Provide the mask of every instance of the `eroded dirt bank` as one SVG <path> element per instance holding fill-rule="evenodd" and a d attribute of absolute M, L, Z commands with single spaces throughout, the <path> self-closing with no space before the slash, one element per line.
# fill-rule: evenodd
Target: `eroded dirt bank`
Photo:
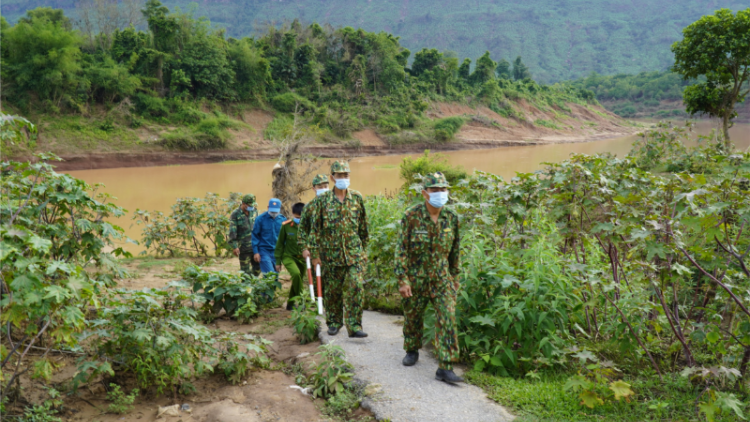
<path fill-rule="evenodd" d="M 102 153 L 85 153 L 60 156 L 64 161 L 55 163 L 57 170 L 62 171 L 131 167 L 144 167 L 212 163 L 235 160 L 273 160 L 279 158 L 278 148 L 268 146 L 249 150 L 232 150 L 187 152 L 171 151 L 140 153 L 134 152 Z M 614 131 L 592 136 L 576 138 L 515 140 L 495 139 L 461 139 L 445 144 L 418 144 L 391 146 L 385 145 L 365 145 L 357 147 L 329 146 L 312 146 L 304 148 L 305 152 L 325 158 L 352 157 L 412 153 L 419 153 L 427 149 L 434 151 L 450 151 L 472 149 L 486 149 L 507 146 L 515 146 L 586 142 L 620 137 L 636 133 L 639 129 L 623 127 L 620 131 Z M 29 159 L 23 157 L 18 159 Z"/>
<path fill-rule="evenodd" d="M 325 158 L 351 157 L 411 153 L 419 153 L 427 149 L 435 151 L 447 151 L 471 149 L 484 149 L 508 146 L 585 142 L 626 136 L 643 130 L 601 108 L 569 104 L 565 114 L 555 110 L 540 110 L 522 101 L 515 105 L 523 112 L 523 118 L 505 117 L 486 107 L 475 107 L 454 103 L 435 103 L 426 113 L 430 120 L 458 116 L 463 117 L 466 122 L 450 143 L 403 142 L 411 137 L 408 129 L 397 136 L 378 133 L 375 129 L 369 128 L 352 133 L 351 141 L 332 144 L 315 143 L 305 148 L 305 152 Z M 227 149 L 189 152 L 162 149 L 158 142 L 161 133 L 150 131 L 138 132 L 137 136 L 142 139 L 138 145 L 115 149 L 101 145 L 88 149 L 82 148 L 83 143 L 60 142 L 41 125 L 37 151 L 52 151 L 65 160 L 56 164 L 58 170 L 63 171 L 131 167 L 141 167 L 212 163 L 236 160 L 272 160 L 278 158 L 279 152 L 276 144 L 264 138 L 263 133 L 274 117 L 265 111 L 254 110 L 243 115 L 241 119 L 246 128 L 241 130 L 232 130 L 232 138 L 227 144 Z M 13 158 L 21 160 L 30 158 L 26 156 Z"/>

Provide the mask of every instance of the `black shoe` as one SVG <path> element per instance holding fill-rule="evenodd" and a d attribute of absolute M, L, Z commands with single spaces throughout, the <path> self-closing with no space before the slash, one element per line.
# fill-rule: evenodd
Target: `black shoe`
<path fill-rule="evenodd" d="M 288 311 L 292 311 L 293 309 L 293 304 L 291 300 L 287 302 L 286 310 Z"/>
<path fill-rule="evenodd" d="M 402 363 L 405 366 L 411 366 L 415 365 L 418 360 L 419 356 L 419 352 L 417 351 L 410 351 L 412 352 L 407 352 L 406 356 L 403 358 Z"/>
<path fill-rule="evenodd" d="M 438 380 L 447 382 L 452 384 L 464 382 L 464 379 L 456 375 L 452 370 L 438 369 L 436 373 L 436 379 Z"/>
<path fill-rule="evenodd" d="M 360 330 L 353 333 L 350 333 L 349 336 L 351 338 L 363 338 L 368 337 L 368 334 L 363 331 Z"/>
<path fill-rule="evenodd" d="M 328 329 L 328 334 L 332 336 L 334 336 L 339 333 L 340 327 L 333 326 L 329 326 Z"/>

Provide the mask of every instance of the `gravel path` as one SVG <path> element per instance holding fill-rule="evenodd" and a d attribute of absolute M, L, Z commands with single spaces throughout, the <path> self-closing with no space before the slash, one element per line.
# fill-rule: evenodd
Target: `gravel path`
<path fill-rule="evenodd" d="M 377 312 L 364 311 L 363 326 L 369 337 L 364 339 L 349 339 L 345 327 L 335 336 L 328 336 L 325 324 L 322 324 L 321 340 L 325 343 L 333 342 L 345 350 L 347 361 L 354 365 L 356 377 L 368 383 L 368 397 L 362 405 L 374 412 L 378 420 L 389 420 L 395 422 L 503 422 L 512 420 L 513 416 L 504 408 L 487 398 L 484 392 L 478 387 L 466 384 L 455 386 L 436 380 L 437 361 L 427 349 L 421 349 L 418 363 L 412 367 L 405 367 L 400 363 L 404 355 L 402 329 L 403 317 L 382 314 Z M 456 367 L 455 372 L 462 376 L 462 370 Z"/>

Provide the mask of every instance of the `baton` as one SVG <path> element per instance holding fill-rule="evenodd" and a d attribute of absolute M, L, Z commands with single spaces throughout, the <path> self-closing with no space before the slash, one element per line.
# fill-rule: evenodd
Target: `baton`
<path fill-rule="evenodd" d="M 320 264 L 317 264 L 316 267 L 317 288 L 318 290 L 318 309 L 319 315 L 323 315 L 323 307 L 322 288 L 321 275 Z"/>
<path fill-rule="evenodd" d="M 309 281 L 309 287 L 311 299 L 314 303 L 315 301 L 315 296 L 313 282 L 311 266 L 311 262 L 309 256 L 308 256 L 306 260 L 307 268 L 307 273 Z"/>

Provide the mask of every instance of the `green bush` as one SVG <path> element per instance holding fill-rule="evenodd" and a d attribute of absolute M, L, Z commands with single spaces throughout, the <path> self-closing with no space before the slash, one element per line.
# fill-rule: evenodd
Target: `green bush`
<path fill-rule="evenodd" d="M 37 155 L 40 161 L 35 163 L 6 161 L 1 164 L 0 199 L 0 289 L 3 293 L 0 302 L 2 324 L 9 337 L 25 340 L 26 347 L 7 348 L 1 345 L 3 377 L 0 381 L 0 404 L 9 393 L 17 391 L 15 386 L 19 376 L 27 372 L 32 379 L 50 380 L 53 374 L 54 362 L 48 353 L 50 349 L 69 349 L 80 345 L 77 334 L 83 330 L 89 310 L 99 306 L 99 294 L 113 283 L 113 277 L 127 274 L 117 264 L 115 256 L 130 256 L 114 243 L 124 241 L 123 230 L 108 221 L 125 214 L 123 209 L 110 203 L 110 196 L 67 174 L 56 173 L 46 160 L 57 159 L 52 155 Z M 46 352 L 32 360 L 26 353 L 32 347 L 39 347 Z"/>
<path fill-rule="evenodd" d="M 133 404 L 139 393 L 139 389 L 133 389 L 129 395 L 126 395 L 124 391 L 122 391 L 120 386 L 115 384 L 109 384 L 110 389 L 107 393 L 107 400 L 112 403 L 108 406 L 108 412 L 118 414 L 124 414 L 128 413 L 132 410 Z"/>
<path fill-rule="evenodd" d="M 206 271 L 196 266 L 191 266 L 183 271 L 182 276 L 184 282 L 191 286 L 193 292 L 199 295 L 205 300 L 201 310 L 202 318 L 206 321 L 213 321 L 223 309 L 227 315 L 238 319 L 242 322 L 247 322 L 258 314 L 264 306 L 272 302 L 275 297 L 277 289 L 281 287 L 275 275 L 270 273 L 258 278 L 251 277 L 241 272 L 235 273 L 228 273 L 221 271 Z"/>
<path fill-rule="evenodd" d="M 345 355 L 342 348 L 331 343 L 319 346 L 320 351 L 316 355 L 316 360 L 310 365 L 314 372 L 309 378 L 313 391 L 313 397 L 318 397 L 329 398 L 345 391 L 345 385 L 349 383 L 353 378 L 353 367 L 345 359 Z"/>
<path fill-rule="evenodd" d="M 304 294 L 295 300 L 294 308 L 292 311 L 291 318 L 294 331 L 301 344 L 306 344 L 317 340 L 320 326 L 317 316 L 317 309 L 315 303 L 308 300 Z"/>
<path fill-rule="evenodd" d="M 465 122 L 465 119 L 461 117 L 448 117 L 435 121 L 433 126 L 436 134 L 436 139 L 443 142 L 452 139 L 457 132 L 458 132 Z"/>
<path fill-rule="evenodd" d="M 421 184 L 421 179 L 417 180 L 417 175 L 422 176 L 440 171 L 445 175 L 449 183 L 453 185 L 459 181 L 468 177 L 468 173 L 460 166 L 453 166 L 449 164 L 446 157 L 440 154 L 430 154 L 430 150 L 425 150 L 424 155 L 417 158 L 405 157 L 400 165 L 400 176 L 404 183 L 401 189 L 405 189 L 415 183 Z"/>
<path fill-rule="evenodd" d="M 229 198 L 221 198 L 216 194 L 208 192 L 203 199 L 197 198 L 179 198 L 168 215 L 158 211 L 152 212 L 136 209 L 132 218 L 138 225 L 143 225 L 142 236 L 140 242 L 146 249 L 142 254 L 152 251 L 158 255 L 167 255 L 173 256 L 182 254 L 208 256 L 212 253 L 216 256 L 225 256 L 232 252 L 226 237 L 229 230 L 229 217 L 232 211 L 238 206 L 239 200 L 237 193 L 230 193 Z"/>
<path fill-rule="evenodd" d="M 264 131 L 264 138 L 273 141 L 277 141 L 285 139 L 291 136 L 294 128 L 294 119 L 291 117 L 283 115 L 277 115 L 268 125 Z"/>
<path fill-rule="evenodd" d="M 305 111 L 314 111 L 315 108 L 311 101 L 293 92 L 288 92 L 272 97 L 270 100 L 272 106 L 277 110 L 286 113 L 294 113 L 295 111 L 301 113 Z"/>
<path fill-rule="evenodd" d="M 88 322 L 88 329 L 81 338 L 90 341 L 90 346 L 101 360 L 91 361 L 85 360 L 79 366 L 75 383 L 87 382 L 98 374 L 118 372 L 132 374 L 141 388 L 155 387 L 157 394 L 189 389 L 193 379 L 214 372 L 215 367 L 221 370 L 229 381 L 238 383 L 250 364 L 261 364 L 266 361 L 265 352 L 266 341 L 252 336 L 218 331 L 213 332 L 199 322 L 197 312 L 189 305 L 202 302 L 202 297 L 189 293 L 191 286 L 183 282 L 172 282 L 169 287 L 162 289 L 145 289 L 141 291 L 118 290 L 107 295 L 104 299 L 104 306 L 98 310 L 97 318 Z M 241 344 L 247 351 L 239 350 Z"/>

